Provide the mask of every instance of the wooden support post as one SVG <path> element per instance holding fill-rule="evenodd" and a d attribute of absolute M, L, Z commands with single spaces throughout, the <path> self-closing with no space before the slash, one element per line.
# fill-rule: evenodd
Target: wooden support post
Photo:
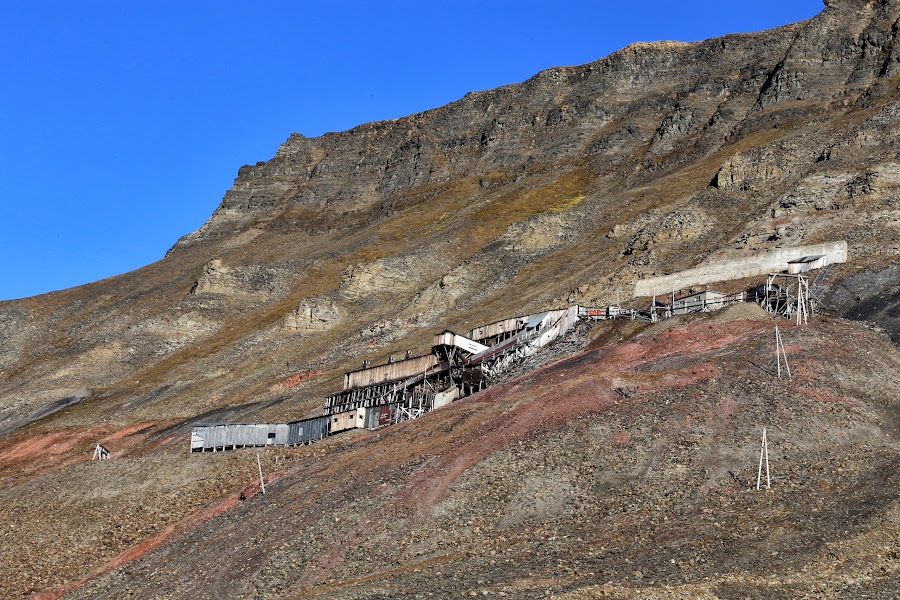
<path fill-rule="evenodd" d="M 101 444 L 97 444 L 95 447 L 94 453 L 91 460 L 107 460 L 110 458 L 110 454 L 108 450 L 103 446 Z"/>
<path fill-rule="evenodd" d="M 780 379 L 781 376 L 781 357 L 780 338 L 778 326 L 776 324 L 775 329 L 775 341 L 777 364 L 777 374 Z"/>
<path fill-rule="evenodd" d="M 761 487 L 761 478 L 763 463 L 765 463 L 766 475 L 766 487 L 768 490 L 771 486 L 768 455 L 767 434 L 766 428 L 763 428 L 762 433 L 762 438 L 760 456 L 756 489 L 759 490 Z"/>
<path fill-rule="evenodd" d="M 797 325 L 799 325 L 807 323 L 808 307 L 808 298 L 809 294 L 808 289 L 808 284 L 802 275 L 798 274 L 797 302 L 796 313 L 797 313 L 796 320 Z"/>
<path fill-rule="evenodd" d="M 776 324 L 775 331 L 776 354 L 777 358 L 777 372 L 779 379 L 781 376 L 781 362 L 783 357 L 786 372 L 788 377 L 792 377 L 787 358 L 786 351 L 784 347 L 783 340 L 778 326 Z"/>
<path fill-rule="evenodd" d="M 261 462 L 259 453 L 257 453 L 257 459 L 260 481 L 261 492 L 264 496 L 266 492 L 265 490 L 264 481 L 261 465 Z"/>

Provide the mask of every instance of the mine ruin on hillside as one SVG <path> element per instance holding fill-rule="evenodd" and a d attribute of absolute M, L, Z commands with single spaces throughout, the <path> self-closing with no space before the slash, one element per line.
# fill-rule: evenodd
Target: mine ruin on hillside
<path fill-rule="evenodd" d="M 649 309 L 625 309 L 620 306 L 592 307 L 578 305 L 505 319 L 475 327 L 463 335 L 447 330 L 434 336 L 430 353 L 396 360 L 391 356 L 386 364 L 371 366 L 365 363 L 362 368 L 345 373 L 343 389 L 326 396 L 322 416 L 286 423 L 196 423 L 192 429 L 190 451 L 213 451 L 255 446 L 306 444 L 349 429 L 373 429 L 415 418 L 487 388 L 514 367 L 568 333 L 581 320 L 631 319 L 652 322 L 690 313 L 715 311 L 738 302 L 754 302 L 772 314 L 804 323 L 820 303 L 821 293 L 831 274 L 831 266 L 847 261 L 846 241 L 810 247 L 784 249 L 747 258 L 711 263 L 690 271 L 656 278 L 655 284 L 676 282 L 721 281 L 734 277 L 744 277 L 749 270 L 758 275 L 761 266 L 779 268 L 778 272 L 768 272 L 765 283 L 734 294 L 725 294 L 711 290 L 671 292 L 671 296 L 659 297 L 654 292 Z M 818 271 L 814 285 L 810 288 L 807 272 Z M 646 282 L 640 282 L 636 290 L 651 289 Z M 806 254 L 816 249 L 823 254 Z"/>

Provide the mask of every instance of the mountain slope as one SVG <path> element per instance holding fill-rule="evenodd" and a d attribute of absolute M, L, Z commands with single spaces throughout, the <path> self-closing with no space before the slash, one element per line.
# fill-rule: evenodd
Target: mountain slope
<path fill-rule="evenodd" d="M 838 588 L 868 592 L 895 589 L 900 566 L 897 460 L 898 441 L 896 390 L 900 382 L 900 354 L 883 338 L 848 324 L 825 321 L 784 332 L 796 375 L 791 380 L 774 378 L 770 322 L 732 314 L 665 330 L 649 328 L 635 341 L 589 350 L 412 422 L 330 441 L 314 451 L 278 450 L 284 475 L 259 495 L 194 527 L 135 562 L 88 583 L 72 598 L 236 597 L 413 598 L 427 591 L 438 597 L 456 597 L 472 591 L 542 598 L 544 591 L 601 594 L 669 597 L 674 590 L 687 597 L 793 596 Z M 774 488 L 754 490 L 761 426 L 768 426 Z M 864 360 L 840 350 L 847 342 L 871 348 Z M 237 453 L 249 471 L 253 453 Z M 626 398 L 614 391 L 624 387 L 638 391 Z"/>
<path fill-rule="evenodd" d="M 31 515 L 72 533 L 68 551 L 24 523 L 5 532 L 7 546 L 32 548 L 18 557 L 4 556 L 9 593 L 48 588 L 80 577 L 198 510 L 226 500 L 250 478 L 244 455 L 184 461 L 187 427 L 192 421 L 293 419 L 316 413 L 324 394 L 339 389 L 342 371 L 428 345 L 434 329 L 460 329 L 569 302 L 603 304 L 628 295 L 637 278 L 688 268 L 713 255 L 847 238 L 852 260 L 836 273 L 832 306 L 836 314 L 873 319 L 896 332 L 896 277 L 891 277 L 900 254 L 900 163 L 898 159 L 899 7 L 892 1 L 833 0 L 816 18 L 777 29 L 687 44 L 668 42 L 633 45 L 588 65 L 550 69 L 521 84 L 470 94 L 455 103 L 394 121 L 374 123 L 312 139 L 294 133 L 269 161 L 242 168 L 219 208 L 201 229 L 179 240 L 164 259 L 132 273 L 34 298 L 0 304 L 0 493 L 12 514 Z M 99 467 L 85 463 L 95 442 L 104 440 L 118 459 Z M 856 398 L 870 393 L 859 381 L 846 390 L 832 382 L 826 391 Z M 873 343 L 858 326 L 845 331 L 859 353 Z M 326 451 L 353 455 L 355 440 L 327 441 Z M 354 495 L 337 484 L 328 502 L 344 502 Z M 85 525 L 82 509 L 103 509 L 104 518 Z M 877 361 L 893 361 L 895 349 L 879 344 Z M 897 382 L 884 380 L 878 394 L 889 397 Z M 823 351 L 833 352 L 836 339 L 824 333 Z M 314 460 L 318 450 L 304 449 L 295 460 Z M 736 380 L 742 367 L 717 366 Z M 861 482 L 878 475 L 859 465 Z M 870 426 L 889 432 L 888 419 Z M 721 564 L 722 574 L 745 567 Z M 796 430 L 810 424 L 802 419 L 790 422 Z"/>

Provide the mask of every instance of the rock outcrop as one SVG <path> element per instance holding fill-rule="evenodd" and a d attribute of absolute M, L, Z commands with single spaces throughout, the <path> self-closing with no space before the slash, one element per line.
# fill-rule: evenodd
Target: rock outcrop
<path fill-rule="evenodd" d="M 338 325 L 344 317 L 341 310 L 333 299 L 309 298 L 300 302 L 297 308 L 286 316 L 283 321 L 284 328 L 292 330 L 311 331 L 325 331 Z"/>

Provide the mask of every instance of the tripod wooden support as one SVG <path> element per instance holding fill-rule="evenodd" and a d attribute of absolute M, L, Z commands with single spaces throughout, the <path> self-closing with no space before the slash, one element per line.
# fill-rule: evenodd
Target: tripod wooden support
<path fill-rule="evenodd" d="M 775 339 L 777 362 L 777 374 L 780 379 L 782 372 L 782 359 L 783 359 L 785 371 L 788 377 L 792 377 L 786 353 L 780 331 L 777 325 L 775 327 Z"/>
<path fill-rule="evenodd" d="M 762 433 L 762 439 L 756 488 L 758 491 L 761 487 L 761 478 L 763 466 L 765 462 L 766 478 L 766 487 L 768 490 L 771 486 L 769 467 L 767 436 L 766 428 L 763 428 Z"/>

